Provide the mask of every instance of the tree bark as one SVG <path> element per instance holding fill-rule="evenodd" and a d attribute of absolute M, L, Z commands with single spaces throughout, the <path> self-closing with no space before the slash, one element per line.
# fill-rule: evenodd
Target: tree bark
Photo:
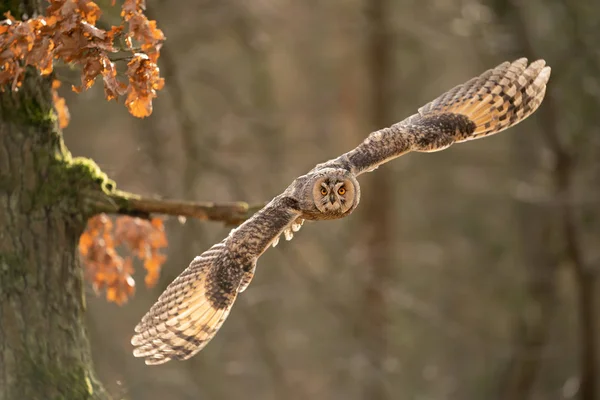
<path fill-rule="evenodd" d="M 85 227 L 88 209 L 79 191 L 91 187 L 100 192 L 103 183 L 102 176 L 95 175 L 96 167 L 84 160 L 72 160 L 64 145 L 53 108 L 50 79 L 39 77 L 35 71 L 28 71 L 19 92 L 0 92 L 0 399 L 104 399 L 109 397 L 95 379 L 83 317 L 85 307 L 82 270 L 77 251 L 78 240 Z"/>

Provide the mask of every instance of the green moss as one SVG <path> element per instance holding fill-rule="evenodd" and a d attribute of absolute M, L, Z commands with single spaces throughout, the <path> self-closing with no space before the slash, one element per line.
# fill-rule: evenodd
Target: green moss
<path fill-rule="evenodd" d="M 11 122 L 17 125 L 38 126 L 43 128 L 46 127 L 53 127 L 57 121 L 57 116 L 53 109 L 48 109 L 44 107 L 36 100 L 31 98 L 26 101 L 22 101 L 18 107 L 11 107 L 1 104 L 3 109 L 1 114 L 3 121 Z M 3 96 L 6 95 L 4 92 Z"/>
<path fill-rule="evenodd" d="M 25 280 L 23 274 L 19 273 L 23 260 L 23 256 L 18 254 L 5 252 L 6 253 L 0 253 L 0 296 L 9 295 L 14 292 L 21 293 L 26 289 Z"/>
<path fill-rule="evenodd" d="M 13 253 L 0 253 L 0 270 L 12 265 L 17 265 L 21 260 L 21 259 L 17 254 Z"/>
<path fill-rule="evenodd" d="M 28 66 L 21 86 L 18 91 L 13 92 L 10 87 L 6 86 L 2 87 L 0 91 L 0 115 L 4 121 L 14 123 L 15 125 L 34 126 L 51 130 L 57 125 L 57 116 L 53 107 L 53 103 L 51 95 L 51 77 L 41 77 L 35 68 Z"/>
<path fill-rule="evenodd" d="M 97 202 L 103 202 L 106 209 L 106 196 L 101 195 L 113 193 L 117 185 L 104 174 L 94 161 L 86 158 L 73 158 L 64 144 L 52 105 L 49 80 L 30 71 L 18 93 L 0 92 L 0 119 L 13 125 L 12 135 L 20 136 L 19 139 L 29 143 L 35 152 L 33 159 L 36 165 L 34 170 L 42 172 L 43 180 L 37 180 L 33 171 L 28 178 L 30 183 L 35 182 L 35 188 L 29 192 L 22 195 L 20 206 L 23 212 L 50 206 L 62 208 L 66 214 L 79 219 L 85 218 L 94 212 L 93 208 L 98 206 Z M 10 176 L 2 176 L 0 180 L 0 189 L 10 190 L 20 183 Z"/>
<path fill-rule="evenodd" d="M 107 176 L 92 159 L 77 157 L 68 163 L 67 169 L 70 176 L 75 179 L 91 179 L 94 183 L 99 184 L 105 193 L 109 193 L 116 189 L 116 183 Z"/>
<path fill-rule="evenodd" d="M 47 178 L 43 185 L 37 189 L 34 195 L 34 203 L 36 207 L 60 205 L 71 210 L 86 210 L 86 204 L 81 204 L 81 200 L 86 197 L 88 193 L 99 192 L 98 187 L 104 194 L 111 194 L 116 188 L 116 183 L 107 177 L 93 160 L 81 157 L 72 158 L 68 152 L 64 152 L 50 158 L 49 173 Z"/>
<path fill-rule="evenodd" d="M 47 126 L 54 126 L 57 121 L 57 116 L 53 108 L 47 108 L 35 99 L 33 98 L 28 101 L 23 103 L 23 105 L 17 115 L 20 118 L 24 119 L 28 125 Z"/>
<path fill-rule="evenodd" d="M 83 364 L 59 365 L 50 365 L 47 363 L 41 363 L 33 358 L 29 355 L 22 360 L 22 373 L 27 377 L 28 387 L 24 388 L 24 393 L 17 394 L 17 396 L 32 396 L 41 395 L 45 398 L 55 400 L 64 400 L 79 399 L 83 400 L 94 399 L 94 391 L 91 378 L 88 376 L 87 371 Z M 41 397 L 27 397 L 30 398 L 43 398 Z M 16 398 L 28 398 L 26 397 L 13 397 Z"/>

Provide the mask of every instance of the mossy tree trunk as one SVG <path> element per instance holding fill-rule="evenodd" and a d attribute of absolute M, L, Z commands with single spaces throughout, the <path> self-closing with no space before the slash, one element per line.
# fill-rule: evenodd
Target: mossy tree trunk
<path fill-rule="evenodd" d="M 80 190 L 98 185 L 84 163 L 73 162 L 64 148 L 52 108 L 49 80 L 29 74 L 22 89 L 17 93 L 4 92 L 0 96 L 0 385 L 0 399 L 102 399 L 107 397 L 101 387 L 95 383 L 91 366 L 90 352 L 83 321 L 85 304 L 82 271 L 77 251 L 78 239 L 86 225 L 87 213 Z"/>
<path fill-rule="evenodd" d="M 102 389 L 95 384 L 91 368 L 90 351 L 83 323 L 84 301 L 82 271 L 77 252 L 78 239 L 86 225 L 87 213 L 78 189 L 88 189 L 98 185 L 84 163 L 72 161 L 63 146 L 52 107 L 49 81 L 30 74 L 19 93 L 4 92 L 0 96 L 0 385 L 0 399 L 97 399 L 106 398 Z"/>
<path fill-rule="evenodd" d="M 52 104 L 51 79 L 40 77 L 35 71 L 28 71 L 23 85 L 18 92 L 5 91 L 0 94 L 0 400 L 31 399 L 105 399 L 109 397 L 96 381 L 92 369 L 90 351 L 83 319 L 85 304 L 83 288 L 83 275 L 77 251 L 78 239 L 91 213 L 88 200 L 90 192 L 102 193 L 104 182 L 94 174 L 95 170 L 84 160 L 72 160 L 64 147 Z M 0 2 L 0 8 L 9 8 L 13 15 L 34 14 L 38 6 L 37 1 Z"/>

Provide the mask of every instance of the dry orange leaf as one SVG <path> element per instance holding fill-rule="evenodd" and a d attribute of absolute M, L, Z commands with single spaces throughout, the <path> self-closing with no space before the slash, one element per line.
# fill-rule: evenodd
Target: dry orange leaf
<path fill-rule="evenodd" d="M 106 300 L 120 304 L 125 303 L 133 294 L 135 290 L 135 282 L 132 276 L 134 272 L 133 256 L 142 261 L 146 272 L 145 281 L 147 286 L 153 286 L 158 280 L 160 270 L 167 257 L 159 251 L 168 245 L 164 229 L 164 225 L 161 219 L 155 218 L 150 221 L 144 219 L 122 216 L 116 218 L 116 224 L 104 213 L 88 220 L 87 226 L 79 241 L 79 249 L 86 268 L 86 278 L 92 282 L 93 289 L 98 293 L 106 289 Z M 115 247 L 124 246 L 128 251 L 130 255 L 123 258 L 118 254 Z"/>
<path fill-rule="evenodd" d="M 152 105 L 152 100 L 150 96 L 141 96 L 134 91 L 130 91 L 128 95 L 125 103 L 130 113 L 134 116 L 139 118 L 143 118 L 151 115 L 153 110 Z"/>
<path fill-rule="evenodd" d="M 70 114 L 68 109 L 64 98 L 58 95 L 57 89 L 61 86 L 61 82 L 55 79 L 52 83 L 52 90 L 54 107 L 57 113 L 58 117 L 59 125 L 61 129 L 66 127 L 70 121 Z"/>
<path fill-rule="evenodd" d="M 79 250 L 82 256 L 87 256 L 91 247 L 93 243 L 93 240 L 91 235 L 89 232 L 85 231 L 81 236 L 79 240 Z"/>

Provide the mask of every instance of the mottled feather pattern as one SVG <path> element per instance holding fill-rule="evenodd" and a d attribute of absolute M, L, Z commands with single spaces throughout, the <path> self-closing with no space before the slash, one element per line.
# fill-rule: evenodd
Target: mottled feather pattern
<path fill-rule="evenodd" d="M 419 109 L 417 113 L 396 124 L 372 133 L 357 147 L 337 158 L 318 165 L 313 171 L 325 168 L 342 168 L 350 170 L 356 175 L 372 171 L 382 164 L 411 151 L 432 152 L 443 150 L 456 143 L 492 135 L 518 123 L 533 113 L 540 105 L 544 97 L 551 70 L 542 59 L 528 65 L 525 57 L 512 62 L 505 62 L 464 83 L 453 88 Z"/>
<path fill-rule="evenodd" d="M 238 293 L 243 291 L 252 280 L 258 256 L 287 228 L 294 225 L 299 213 L 290 209 L 287 213 L 284 208 L 293 205 L 283 196 L 278 196 L 268 205 L 243 224 L 232 230 L 226 239 L 215 245 L 193 260 L 190 264 L 166 289 L 137 326 L 131 342 L 134 346 L 134 356 L 144 358 L 147 365 L 161 364 L 173 359 L 185 360 L 196 354 L 211 340 L 227 318 Z"/>
<path fill-rule="evenodd" d="M 237 289 L 242 279 L 243 271 L 229 262 L 224 242 L 221 242 L 193 260 L 188 268 L 170 284 L 135 329 L 136 333 L 131 342 L 135 347 L 134 356 L 145 357 L 147 364 L 161 364 L 173 358 L 186 360 L 204 347 L 220 327 L 228 314 L 237 294 Z"/>
<path fill-rule="evenodd" d="M 452 117 L 457 114 L 466 116 L 475 126 L 473 131 L 461 129 L 456 129 L 455 142 L 471 140 L 497 133 L 523 120 L 536 110 L 543 100 L 551 70 L 545 64 L 545 60 L 539 60 L 527 65 L 527 58 L 522 58 L 512 63 L 506 62 L 501 64 L 464 84 L 458 86 L 419 109 L 419 115 L 424 119 L 435 115 Z"/>
<path fill-rule="evenodd" d="M 511 63 L 506 62 L 450 90 L 419 109 L 417 113 L 396 124 L 372 133 L 354 149 L 334 159 L 318 165 L 306 174 L 295 179 L 289 187 L 243 224 L 232 230 L 227 238 L 194 259 L 191 263 L 167 288 L 137 326 L 132 341 L 135 356 L 144 357 L 147 364 L 160 364 L 173 359 L 188 359 L 198 352 L 211 340 L 227 318 L 237 296 L 247 288 L 253 277 L 258 259 L 268 247 L 277 245 L 281 234 L 289 241 L 305 220 L 325 220 L 342 218 L 354 211 L 360 200 L 360 188 L 356 177 L 362 173 L 372 171 L 382 164 L 410 151 L 425 152 L 440 151 L 456 143 L 492 135 L 518 123 L 534 112 L 542 102 L 551 70 L 542 59 L 529 64 L 526 59 L 522 58 Z M 341 184 L 345 186 L 339 202 L 332 203 Z M 325 197 L 315 197 L 321 191 Z M 347 207 L 340 211 L 340 205 Z"/>

